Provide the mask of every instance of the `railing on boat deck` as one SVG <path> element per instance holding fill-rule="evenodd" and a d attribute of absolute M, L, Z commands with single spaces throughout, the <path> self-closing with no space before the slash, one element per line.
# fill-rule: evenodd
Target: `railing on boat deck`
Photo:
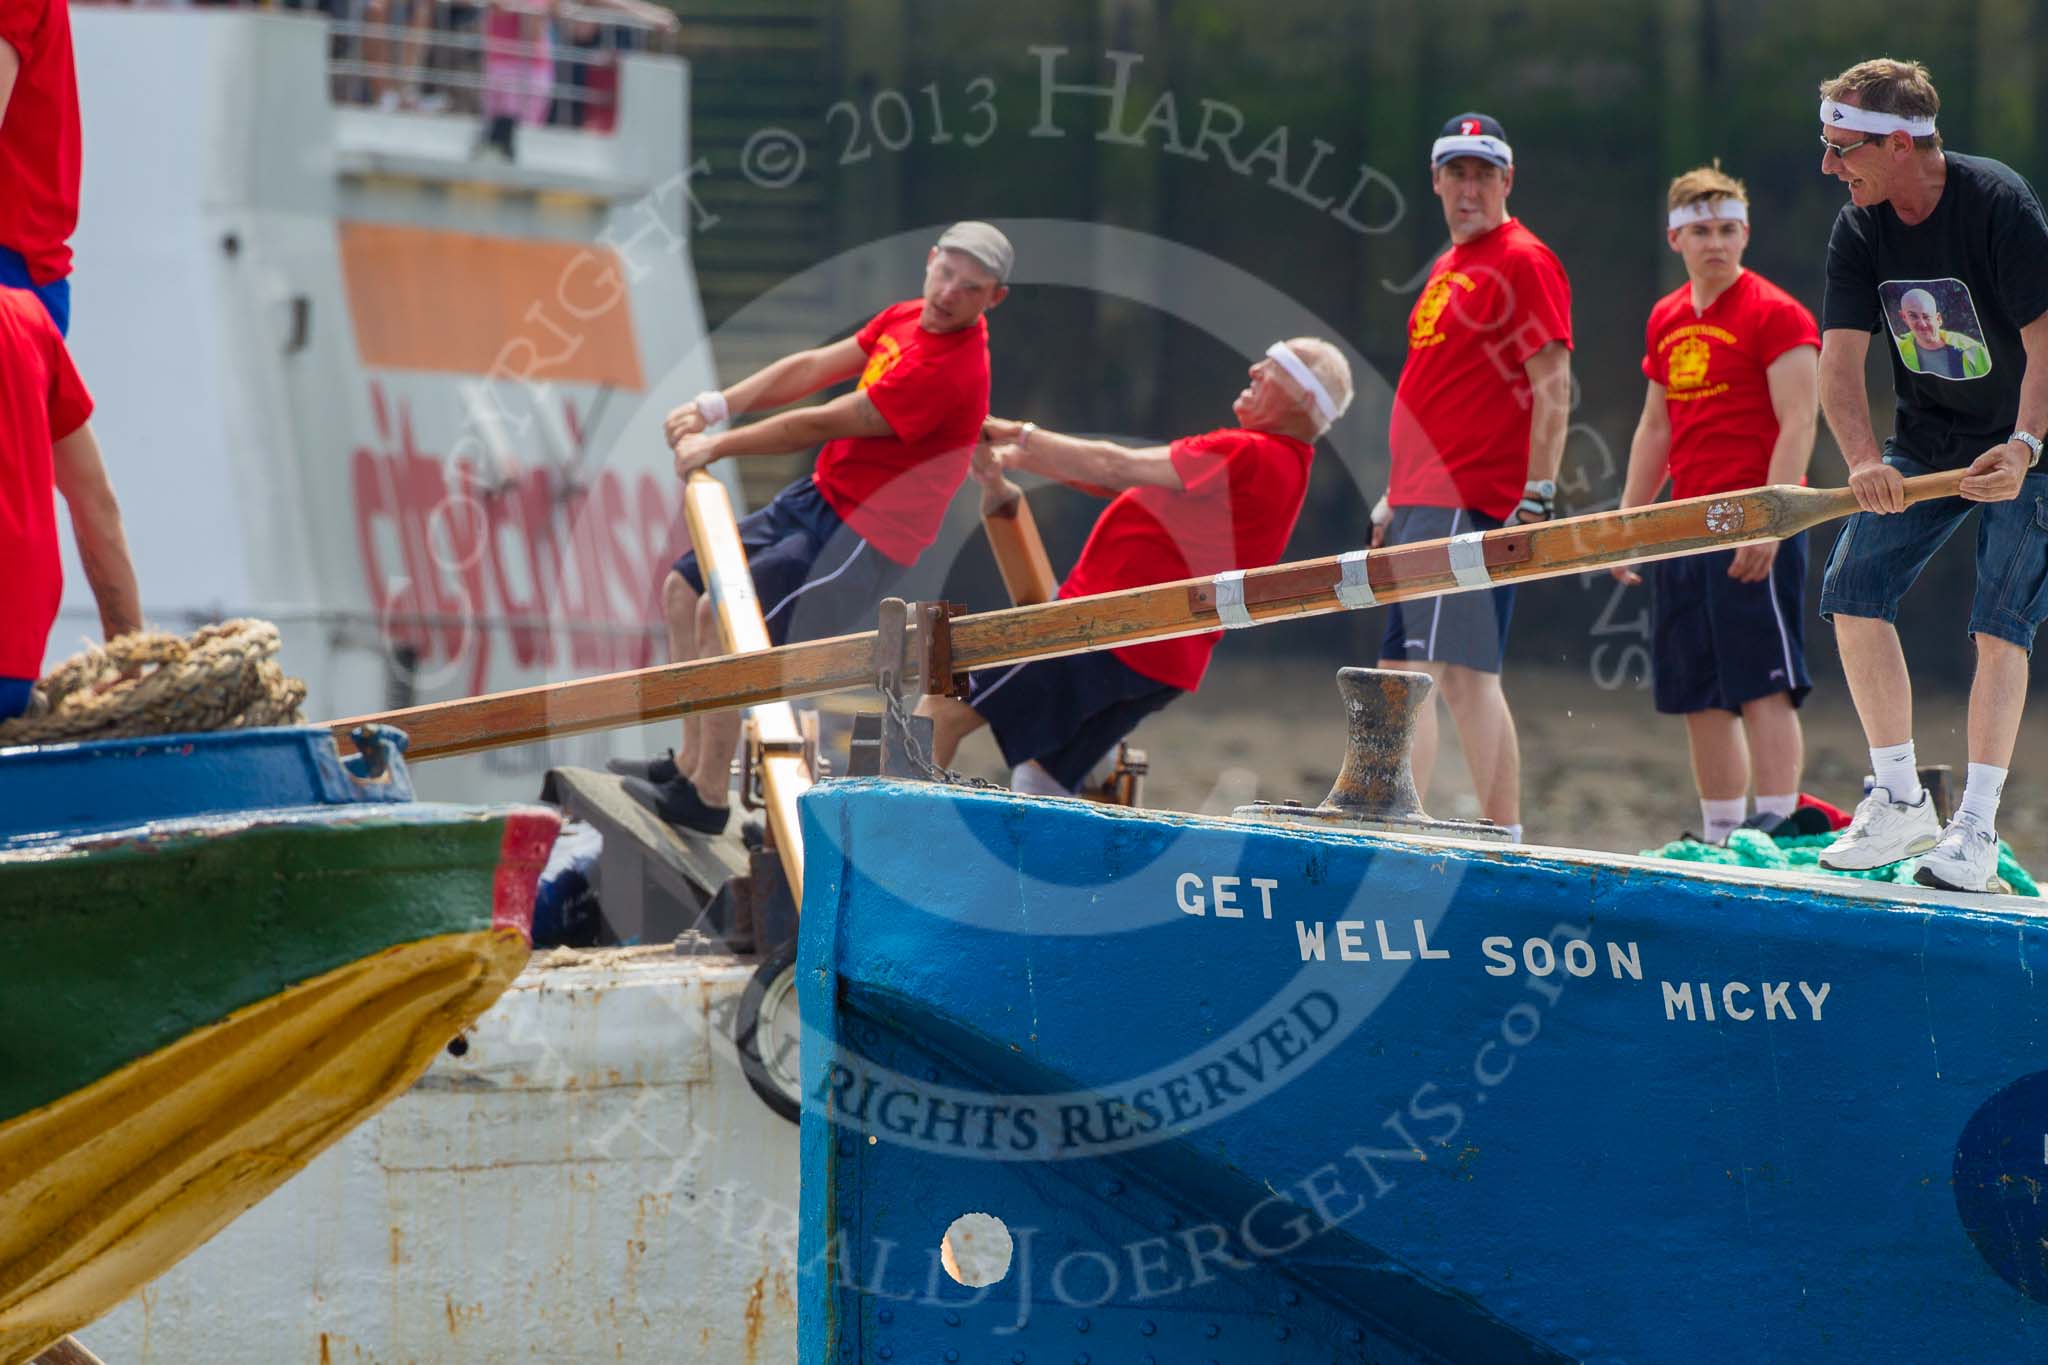
<path fill-rule="evenodd" d="M 361 17 L 337 17 L 329 22 L 331 91 L 335 102 L 431 112 L 510 114 L 522 121 L 609 131 L 616 109 L 618 59 L 625 52 L 666 50 L 675 25 L 672 14 L 645 3 L 631 11 L 563 3 L 535 6 L 433 0 L 368 0 Z M 502 15 L 518 19 L 519 36 L 489 31 L 493 20 Z"/>
<path fill-rule="evenodd" d="M 224 7 L 318 12 L 328 16 L 330 93 L 335 103 L 474 115 L 527 102 L 537 115 L 519 121 L 609 131 L 617 107 L 619 57 L 632 52 L 676 52 L 677 17 L 652 0 L 605 0 L 603 6 L 551 0 L 525 4 L 494 0 L 284 0 L 278 3 L 257 2 Z M 489 32 L 494 16 L 516 17 L 520 35 Z"/>

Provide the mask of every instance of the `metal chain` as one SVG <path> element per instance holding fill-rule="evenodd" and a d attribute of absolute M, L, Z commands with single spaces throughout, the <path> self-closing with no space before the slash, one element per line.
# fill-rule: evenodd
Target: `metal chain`
<path fill-rule="evenodd" d="M 912 765 L 924 779 L 947 785 L 995 791 L 1007 790 L 998 784 L 953 770 L 937 763 L 926 754 L 901 697 L 893 687 L 883 687 L 882 694 L 891 719 L 903 735 L 906 754 Z"/>

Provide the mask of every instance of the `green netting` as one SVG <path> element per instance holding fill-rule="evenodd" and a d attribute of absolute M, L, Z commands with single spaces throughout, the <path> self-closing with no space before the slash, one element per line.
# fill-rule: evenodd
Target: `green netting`
<path fill-rule="evenodd" d="M 1887 867 L 1863 871 L 1839 871 L 1819 866 L 1818 856 L 1837 836 L 1830 834 L 1775 839 L 1754 829 L 1737 829 L 1723 846 L 1687 840 L 1674 841 L 1656 849 L 1645 850 L 1643 855 L 1679 861 L 1809 872 L 1897 884 L 1911 884 L 1915 860 L 1908 859 Z M 1999 841 L 1997 874 L 2009 884 L 2014 894 L 2037 897 L 2041 894 L 2034 879 L 2017 861 L 2010 846 L 2003 839 Z"/>

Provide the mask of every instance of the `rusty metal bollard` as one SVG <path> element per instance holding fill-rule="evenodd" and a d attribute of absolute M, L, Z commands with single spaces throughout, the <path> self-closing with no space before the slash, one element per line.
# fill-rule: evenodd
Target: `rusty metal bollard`
<path fill-rule="evenodd" d="M 1506 831 L 1489 822 L 1433 819 L 1423 810 L 1415 789 L 1410 761 L 1415 723 L 1435 684 L 1427 674 L 1414 671 L 1348 667 L 1337 670 L 1337 684 L 1347 712 L 1347 751 L 1335 783 L 1319 807 L 1305 808 L 1296 803 L 1257 802 L 1236 808 L 1236 817 L 1264 820 L 1337 824 L 1412 833 L 1431 833 L 1506 840 Z"/>

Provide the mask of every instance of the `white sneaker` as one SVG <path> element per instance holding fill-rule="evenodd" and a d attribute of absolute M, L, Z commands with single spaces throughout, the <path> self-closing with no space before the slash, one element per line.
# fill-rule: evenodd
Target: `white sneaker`
<path fill-rule="evenodd" d="M 1858 806 L 1851 823 L 1819 857 L 1820 866 L 1833 870 L 1866 870 L 1886 866 L 1934 848 L 1941 836 L 1929 793 L 1923 790 L 1918 804 L 1894 802 L 1887 788 L 1874 787 Z"/>
<path fill-rule="evenodd" d="M 1919 884 L 1953 891 L 1984 892 L 1998 864 L 1996 833 L 1985 829 L 1973 819 L 1960 815 L 1951 820 L 1934 849 L 1920 858 L 1913 877 Z"/>

